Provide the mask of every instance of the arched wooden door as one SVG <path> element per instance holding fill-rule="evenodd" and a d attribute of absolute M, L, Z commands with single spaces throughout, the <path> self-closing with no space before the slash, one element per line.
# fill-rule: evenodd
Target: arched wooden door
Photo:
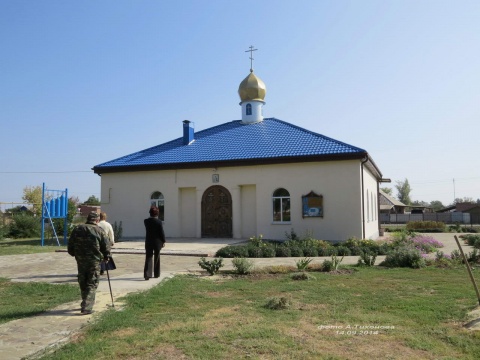
<path fill-rule="evenodd" d="M 202 197 L 202 237 L 219 237 L 232 238 L 232 204 L 231 195 L 227 189 L 221 186 L 217 185 L 208 188 L 204 193 Z"/>

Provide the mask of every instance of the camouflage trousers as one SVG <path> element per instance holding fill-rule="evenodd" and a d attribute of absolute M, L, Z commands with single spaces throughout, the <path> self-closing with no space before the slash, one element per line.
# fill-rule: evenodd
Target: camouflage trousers
<path fill-rule="evenodd" d="M 81 310 L 91 311 L 95 302 L 96 290 L 99 284 L 100 263 L 95 263 L 93 264 L 77 264 L 78 272 L 78 282 L 80 287 L 82 300 L 81 305 Z"/>

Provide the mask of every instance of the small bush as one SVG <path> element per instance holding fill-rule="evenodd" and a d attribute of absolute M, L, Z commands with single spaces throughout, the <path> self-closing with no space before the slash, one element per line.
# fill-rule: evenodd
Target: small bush
<path fill-rule="evenodd" d="M 290 275 L 292 276 L 290 276 L 292 280 L 308 280 L 315 279 L 315 277 L 307 272 L 301 271 L 302 272 L 297 272 Z"/>
<path fill-rule="evenodd" d="M 216 256 L 219 257 L 227 258 L 244 257 L 248 257 L 249 255 L 247 246 L 243 245 L 234 245 L 230 246 L 227 246 L 220 249 L 216 252 Z"/>
<path fill-rule="evenodd" d="M 249 274 L 252 270 L 254 266 L 254 265 L 253 261 L 245 258 L 235 258 L 232 260 L 232 264 L 237 274 L 244 275 Z"/>
<path fill-rule="evenodd" d="M 417 235 L 417 236 L 411 238 L 410 240 L 415 247 L 419 249 L 423 252 L 425 253 L 429 253 L 434 252 L 438 248 L 444 247 L 444 245 L 432 237 L 430 236 L 421 235 Z"/>
<path fill-rule="evenodd" d="M 477 228 L 471 227 L 462 227 L 462 232 L 471 233 L 478 233 L 478 232 Z"/>
<path fill-rule="evenodd" d="M 441 222 L 433 221 L 411 221 L 406 224 L 406 229 L 411 231 L 432 232 L 444 232 L 446 228 L 446 227 L 445 223 Z"/>
<path fill-rule="evenodd" d="M 468 262 L 474 264 L 476 264 L 480 263 L 480 253 L 478 249 L 474 247 L 473 251 L 467 254 L 465 254 L 466 257 Z"/>
<path fill-rule="evenodd" d="M 267 258 L 271 258 L 276 256 L 276 251 L 274 247 L 272 246 L 262 247 L 262 257 Z"/>
<path fill-rule="evenodd" d="M 296 262 L 297 269 L 300 271 L 306 270 L 311 262 L 314 260 L 311 258 L 306 257 L 306 258 L 301 259 L 297 261 Z"/>
<path fill-rule="evenodd" d="M 291 257 L 291 251 L 289 247 L 283 246 L 277 246 L 275 250 L 276 252 L 276 256 L 279 257 Z"/>
<path fill-rule="evenodd" d="M 260 273 L 275 274 L 285 274 L 290 273 L 296 270 L 295 267 L 286 265 L 275 265 L 271 266 L 268 266 L 258 270 L 254 271 Z"/>
<path fill-rule="evenodd" d="M 461 237 L 465 242 L 467 244 L 476 248 L 480 248 L 480 235 L 472 235 L 468 234 L 466 235 L 462 235 Z"/>
<path fill-rule="evenodd" d="M 370 267 L 374 266 L 376 260 L 377 254 L 366 251 L 367 252 L 362 252 L 358 261 L 358 265 L 361 266 L 365 266 Z"/>
<path fill-rule="evenodd" d="M 287 309 L 291 307 L 291 302 L 288 298 L 284 297 L 276 297 L 269 299 L 266 305 L 265 304 L 265 308 L 273 310 L 282 310 Z"/>
<path fill-rule="evenodd" d="M 338 246 L 337 248 L 336 246 L 337 253 L 338 255 L 343 256 L 349 256 L 353 253 L 352 252 L 348 247 L 344 246 Z"/>
<path fill-rule="evenodd" d="M 386 257 L 384 261 L 380 265 L 388 267 L 400 267 L 421 268 L 426 266 L 426 263 L 421 251 L 412 246 L 401 246 L 391 251 Z"/>
<path fill-rule="evenodd" d="M 252 246 L 248 246 L 247 249 L 248 253 L 248 257 L 253 258 L 262 258 L 263 256 L 263 249 L 260 247 Z"/>
<path fill-rule="evenodd" d="M 13 220 L 9 225 L 9 236 L 13 238 L 22 238 L 39 237 L 41 234 L 41 224 L 39 218 L 28 215 L 23 214 L 13 215 Z"/>
<path fill-rule="evenodd" d="M 323 264 L 322 265 L 322 271 L 327 272 L 329 272 L 333 270 L 334 268 L 332 261 L 328 260 L 324 260 Z"/>
<path fill-rule="evenodd" d="M 309 257 L 317 257 L 318 255 L 318 250 L 316 248 L 312 247 L 304 247 L 302 248 L 304 256 Z"/>
<path fill-rule="evenodd" d="M 211 275 L 218 273 L 219 269 L 224 266 L 223 265 L 223 260 L 221 257 L 210 261 L 206 260 L 203 256 L 198 263 L 201 268 L 205 270 Z"/>
<path fill-rule="evenodd" d="M 292 246 L 291 248 L 290 246 L 291 256 L 294 257 L 302 257 L 304 256 L 303 249 L 299 247 Z"/>
<path fill-rule="evenodd" d="M 116 220 L 113 225 L 114 238 L 116 242 L 119 242 L 121 239 L 123 235 L 123 230 L 122 221 L 121 221 L 117 224 Z"/>

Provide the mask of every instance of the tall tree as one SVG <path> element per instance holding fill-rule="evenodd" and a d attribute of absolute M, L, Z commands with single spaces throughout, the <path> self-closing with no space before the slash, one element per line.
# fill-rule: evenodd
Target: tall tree
<path fill-rule="evenodd" d="M 444 208 L 445 207 L 442 202 L 438 200 L 435 200 L 430 202 L 430 207 L 435 211 L 437 211 Z"/>
<path fill-rule="evenodd" d="M 473 198 L 469 197 L 466 197 L 462 198 L 457 198 L 454 200 L 454 204 L 462 203 L 466 203 L 475 204 L 475 200 Z"/>
<path fill-rule="evenodd" d="M 395 187 L 397 190 L 397 199 L 406 205 L 410 205 L 411 201 L 410 196 L 411 188 L 409 184 L 408 179 L 404 178 L 406 179 L 403 181 L 396 181 L 396 183 Z"/>
<path fill-rule="evenodd" d="M 84 202 L 84 205 L 92 205 L 97 206 L 101 204 L 99 199 L 96 196 L 92 195 Z"/>
<path fill-rule="evenodd" d="M 384 187 L 379 189 L 381 190 L 388 195 L 392 196 L 394 194 L 392 194 L 393 192 L 392 188 Z"/>
<path fill-rule="evenodd" d="M 32 209 L 33 213 L 37 216 L 41 216 L 42 215 L 41 211 L 42 205 L 42 187 L 40 186 L 28 186 L 23 189 L 23 194 L 22 199 L 23 199 L 25 203 L 30 204 L 32 205 Z"/>

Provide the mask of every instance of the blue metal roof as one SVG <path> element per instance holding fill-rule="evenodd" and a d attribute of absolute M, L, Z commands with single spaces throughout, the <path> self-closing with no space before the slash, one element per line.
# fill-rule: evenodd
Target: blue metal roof
<path fill-rule="evenodd" d="M 359 148 L 307 130 L 275 118 L 267 118 L 260 122 L 251 124 L 245 124 L 238 120 L 226 123 L 195 133 L 193 142 L 187 145 L 183 144 L 183 137 L 128 155 L 94 166 L 95 172 L 100 173 L 115 168 L 120 172 L 122 168 L 158 166 L 189 164 L 211 162 L 230 162 L 248 160 L 266 160 L 270 159 L 336 155 L 356 155 L 366 154 L 365 150 Z"/>

